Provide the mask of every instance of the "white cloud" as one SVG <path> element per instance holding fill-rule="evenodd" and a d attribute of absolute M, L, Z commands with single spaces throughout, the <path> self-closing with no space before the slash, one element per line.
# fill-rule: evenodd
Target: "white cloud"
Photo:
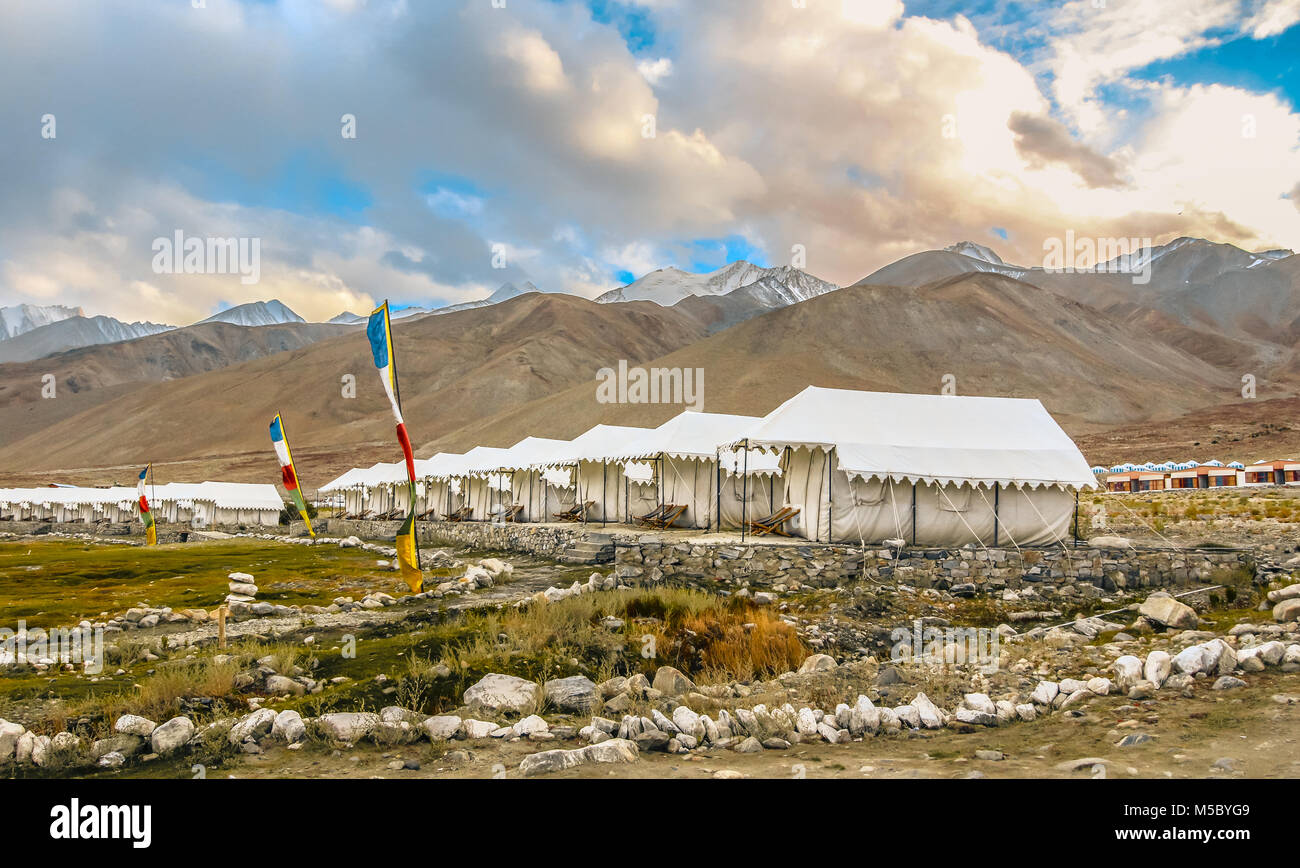
<path fill-rule="evenodd" d="M 1278 35 L 1300 22 L 1300 0 L 1268 0 L 1245 21 L 1243 29 L 1251 33 L 1253 39 L 1263 39 Z"/>
<path fill-rule="evenodd" d="M 637 69 L 641 74 L 652 86 L 660 83 L 672 74 L 673 68 L 672 60 L 666 57 L 662 57 L 654 60 L 643 60 L 637 63 Z"/>

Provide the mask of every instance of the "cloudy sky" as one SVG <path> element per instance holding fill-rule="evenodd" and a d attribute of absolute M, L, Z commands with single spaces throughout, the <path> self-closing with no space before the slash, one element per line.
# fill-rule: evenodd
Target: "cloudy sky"
<path fill-rule="evenodd" d="M 185 324 L 242 301 L 277 297 L 311 320 L 369 308 L 375 300 L 432 306 L 481 298 L 508 280 L 590 297 L 664 265 L 703 272 L 742 257 L 764 265 L 787 264 L 797 244 L 813 274 L 844 285 L 910 252 L 971 240 L 991 246 L 1010 261 L 1040 265 L 1047 238 L 1203 236 L 1253 249 L 1300 246 L 1300 0 L 598 0 L 5 0 L 0 12 L 0 303 L 71 304 L 126 319 Z M 244 284 L 236 274 L 159 274 L 154 244 L 175 234 L 259 239 L 260 282 Z"/>

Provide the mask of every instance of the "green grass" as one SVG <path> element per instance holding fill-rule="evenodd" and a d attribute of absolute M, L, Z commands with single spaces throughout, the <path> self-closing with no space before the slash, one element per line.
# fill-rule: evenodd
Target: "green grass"
<path fill-rule="evenodd" d="M 374 591 L 393 593 L 400 582 L 394 573 L 377 568 L 375 554 L 332 546 L 303 546 L 243 539 L 163 545 L 154 548 L 86 543 L 65 540 L 0 542 L 0 623 L 14 628 L 20 618 L 30 627 L 74 626 L 81 619 L 95 620 L 120 613 L 133 606 L 212 609 L 224 601 L 230 572 L 249 572 L 259 587 L 258 600 L 287 605 L 327 605 L 337 595 L 359 597 Z M 426 571 L 432 580 L 451 571 Z"/>

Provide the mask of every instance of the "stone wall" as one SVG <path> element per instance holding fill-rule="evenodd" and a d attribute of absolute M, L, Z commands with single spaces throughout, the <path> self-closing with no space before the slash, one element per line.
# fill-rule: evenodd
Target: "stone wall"
<path fill-rule="evenodd" d="M 891 550 L 831 545 L 715 545 L 663 542 L 644 539 L 638 542 L 618 541 L 615 560 L 618 577 L 633 582 L 671 581 L 689 584 L 721 583 L 766 586 L 798 584 L 824 588 L 862 579 L 921 587 L 950 587 L 969 584 L 982 591 L 1016 589 L 1027 583 L 1090 584 L 1107 590 L 1191 586 L 1213 581 L 1239 583 L 1253 579 L 1256 563 L 1252 552 L 1234 549 L 1156 550 L 1081 548 L 1021 549 L 905 549 L 896 555 Z"/>
<path fill-rule="evenodd" d="M 417 522 L 417 538 L 421 544 L 436 546 L 465 546 L 486 551 L 514 551 L 553 559 L 577 543 L 587 541 L 600 535 L 579 525 L 495 524 L 488 522 L 437 522 Z M 372 521 L 331 519 L 317 526 L 318 535 L 341 536 L 355 536 L 365 539 L 393 540 L 401 525 L 400 521 Z"/>
<path fill-rule="evenodd" d="M 132 537 L 144 540 L 144 528 L 138 521 L 100 524 L 92 524 L 76 522 L 0 521 L 0 533 L 23 535 L 61 534 L 70 535 L 86 534 L 102 537 Z M 192 540 L 196 532 L 211 531 L 232 533 L 243 532 L 266 533 L 284 533 L 286 529 L 282 526 L 264 527 L 254 525 L 240 526 L 211 526 L 196 530 L 185 526 L 158 523 L 156 529 L 159 543 L 181 542 L 183 536 Z"/>
<path fill-rule="evenodd" d="M 977 590 L 995 591 L 1042 583 L 1059 586 L 1087 584 L 1107 590 L 1163 587 L 1176 588 L 1229 581 L 1239 583 L 1253 579 L 1256 563 L 1253 552 L 1243 549 L 1114 549 L 1093 547 L 1016 549 L 904 549 L 896 555 L 889 549 L 847 545 L 735 542 L 699 540 L 683 542 L 621 528 L 604 533 L 599 526 L 426 522 L 418 523 L 419 540 L 429 545 L 462 545 L 485 550 L 522 552 L 552 559 L 582 542 L 613 543 L 617 575 L 632 583 L 670 580 L 678 584 L 775 586 L 795 584 L 827 588 L 860 579 L 925 588 L 974 585 Z M 399 522 L 329 521 L 327 535 L 392 540 Z"/>

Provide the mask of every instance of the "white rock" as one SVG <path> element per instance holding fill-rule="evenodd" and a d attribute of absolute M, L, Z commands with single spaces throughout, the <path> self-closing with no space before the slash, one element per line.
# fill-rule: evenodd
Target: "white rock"
<path fill-rule="evenodd" d="M 452 715 L 441 715 L 427 718 L 420 726 L 431 741 L 450 740 L 456 737 L 462 731 L 462 718 Z"/>
<path fill-rule="evenodd" d="M 511 711 L 518 712 L 531 709 L 535 704 L 540 688 L 535 682 L 513 676 L 493 673 L 485 676 L 478 682 L 466 690 L 463 700 L 466 705 L 492 711 Z"/>
<path fill-rule="evenodd" d="M 859 695 L 850 715 L 850 723 L 849 728 L 852 735 L 861 735 L 865 733 L 875 733 L 880 728 L 881 722 L 880 710 L 876 708 L 868 697 L 864 695 Z"/>
<path fill-rule="evenodd" d="M 291 709 L 285 709 L 277 714 L 273 722 L 271 733 L 273 737 L 291 744 L 298 743 L 306 739 L 306 726 L 299 712 Z"/>
<path fill-rule="evenodd" d="M 1064 678 L 1060 683 L 1060 692 L 1069 695 L 1073 694 L 1081 690 L 1087 690 L 1087 682 L 1079 679 L 1069 678 Z"/>
<path fill-rule="evenodd" d="M 1126 691 L 1143 678 L 1143 663 L 1138 657 L 1131 655 L 1123 655 L 1115 660 L 1112 667 L 1116 674 L 1116 684 L 1120 691 Z"/>
<path fill-rule="evenodd" d="M 471 718 L 464 720 L 462 725 L 466 738 L 471 739 L 479 739 L 486 738 L 494 731 L 499 728 L 497 724 L 489 721 L 482 721 Z"/>
<path fill-rule="evenodd" d="M 811 709 L 804 707 L 799 710 L 796 716 L 795 723 L 796 730 L 799 734 L 807 736 L 812 736 L 817 734 L 817 726 L 818 722 Z"/>
<path fill-rule="evenodd" d="M 921 726 L 926 729 L 939 729 L 944 725 L 944 719 L 942 713 L 924 693 L 918 693 L 910 704 L 917 709 Z"/>
<path fill-rule="evenodd" d="M 148 738 L 156 727 L 156 723 L 140 716 L 132 714 L 126 714 L 119 717 L 115 723 L 114 731 L 121 734 L 128 734 Z"/>
<path fill-rule="evenodd" d="M 1144 664 L 1144 679 L 1152 683 L 1158 688 L 1162 686 L 1172 672 L 1172 658 L 1168 653 L 1162 650 L 1153 650 L 1148 655 Z"/>
<path fill-rule="evenodd" d="M 547 732 L 549 729 L 547 722 L 541 717 L 537 715 L 530 715 L 517 722 L 512 728 L 514 736 L 525 736 L 535 733 Z"/>
<path fill-rule="evenodd" d="M 673 710 L 672 718 L 673 722 L 680 732 L 691 736 L 698 741 L 702 741 L 706 734 L 706 728 L 701 716 L 686 706 L 681 705 Z"/>
<path fill-rule="evenodd" d="M 1102 677 L 1095 677 L 1088 680 L 1086 686 L 1088 691 L 1096 695 L 1109 695 L 1112 684 L 1110 679 Z"/>
<path fill-rule="evenodd" d="M 0 718 L 0 763 L 12 760 L 16 755 L 17 744 L 26 729 L 21 725 Z"/>
<path fill-rule="evenodd" d="M 1274 640 L 1261 644 L 1258 648 L 1257 652 L 1260 659 L 1267 665 L 1273 666 L 1280 665 L 1285 655 L 1286 647 L 1282 642 Z"/>
<path fill-rule="evenodd" d="M 1291 598 L 1278 603 L 1273 610 L 1273 619 L 1279 623 L 1300 620 L 1300 598 Z"/>
<path fill-rule="evenodd" d="M 1205 668 L 1204 649 L 1201 645 L 1193 645 L 1179 652 L 1173 659 L 1172 663 L 1174 671 L 1183 674 L 1194 675 Z"/>
<path fill-rule="evenodd" d="M 972 693 L 964 695 L 964 703 L 966 707 L 972 710 L 992 715 L 996 715 L 997 711 L 995 704 L 986 694 L 980 693 Z"/>
<path fill-rule="evenodd" d="M 1202 652 L 1203 668 L 1208 674 L 1226 675 L 1231 673 L 1236 667 L 1236 653 L 1234 648 L 1221 638 L 1216 638 L 1202 645 Z"/>
<path fill-rule="evenodd" d="M 150 736 L 151 747 L 154 753 L 164 756 L 170 755 L 186 746 L 195 733 L 195 724 L 186 716 L 177 716 L 154 728 Z"/>
<path fill-rule="evenodd" d="M 1031 695 L 1031 700 L 1040 705 L 1051 706 L 1056 697 L 1060 691 L 1060 687 L 1057 683 L 1049 681 L 1041 681 L 1035 688 Z"/>
<path fill-rule="evenodd" d="M 369 712 L 345 712 L 322 715 L 316 721 L 326 736 L 342 742 L 355 743 L 378 728 L 381 722 L 379 715 Z M 275 716 L 272 711 L 272 721 Z"/>
<path fill-rule="evenodd" d="M 1163 592 L 1156 592 L 1139 606 L 1139 612 L 1151 620 L 1169 627 L 1180 629 L 1195 629 L 1199 623 L 1195 610 Z"/>
<path fill-rule="evenodd" d="M 635 762 L 638 757 L 638 749 L 634 742 L 624 739 L 615 738 L 574 750 L 555 750 L 542 752 L 528 756 L 520 763 L 519 770 L 523 776 L 529 777 L 554 772 L 584 764 L 601 763 L 626 763 Z"/>
<path fill-rule="evenodd" d="M 829 671 L 837 668 L 837 664 L 833 657 L 821 653 L 811 655 L 805 659 L 798 670 L 799 674 L 806 674 L 816 672 Z"/>
<path fill-rule="evenodd" d="M 954 717 L 958 722 L 974 725 L 991 726 L 997 726 L 999 722 L 998 717 L 994 714 L 966 707 L 956 709 Z"/>

